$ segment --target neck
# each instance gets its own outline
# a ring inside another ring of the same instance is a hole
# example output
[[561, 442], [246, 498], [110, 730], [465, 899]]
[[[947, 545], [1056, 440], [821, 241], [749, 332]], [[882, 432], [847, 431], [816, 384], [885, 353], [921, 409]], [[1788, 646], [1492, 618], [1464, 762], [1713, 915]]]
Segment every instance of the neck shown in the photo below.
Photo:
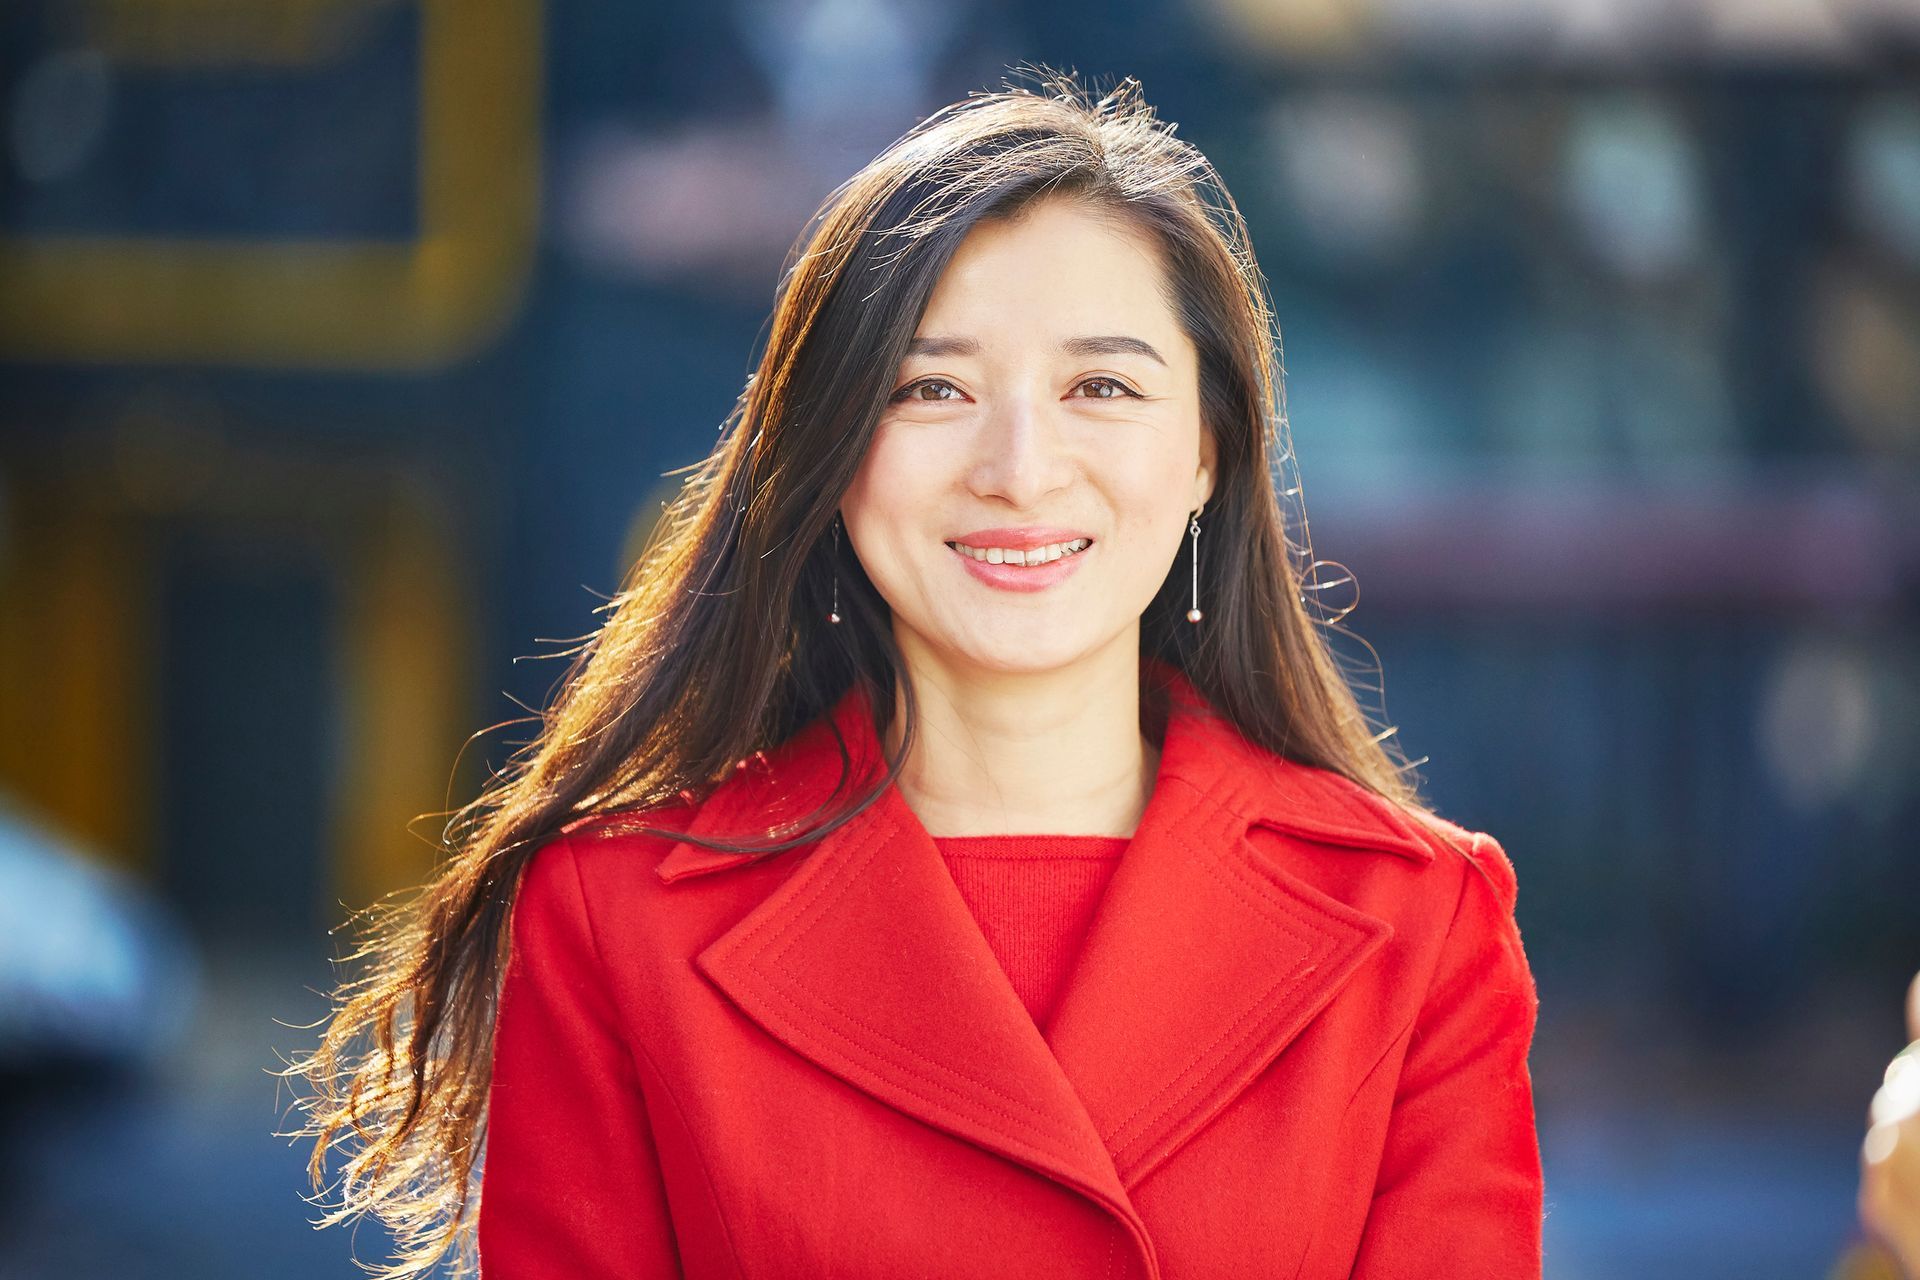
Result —
[[[1138, 637], [1132, 633], [1064, 669], [1023, 673], [962, 669], [901, 647], [917, 697], [918, 731], [898, 784], [906, 802], [932, 835], [1057, 834], [1131, 836], [1152, 792], [1160, 753], [1141, 733]], [[905, 691], [896, 687], [894, 714], [887, 741], [889, 751], [898, 747], [905, 715]]]

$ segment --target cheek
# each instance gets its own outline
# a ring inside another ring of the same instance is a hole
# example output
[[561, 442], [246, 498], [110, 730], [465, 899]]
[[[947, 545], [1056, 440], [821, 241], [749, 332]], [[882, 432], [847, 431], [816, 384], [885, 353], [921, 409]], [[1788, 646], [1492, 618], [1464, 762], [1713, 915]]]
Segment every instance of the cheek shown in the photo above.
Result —
[[1184, 524], [1184, 513], [1191, 509], [1187, 500], [1191, 486], [1192, 463], [1168, 457], [1160, 457], [1138, 466], [1129, 465], [1109, 472], [1107, 491], [1112, 497], [1116, 521], [1137, 536], [1163, 530], [1171, 523]]
[[842, 501], [842, 514], [856, 553], [877, 587], [897, 586], [895, 566], [905, 558], [899, 552], [913, 540], [925, 538], [924, 517], [933, 507], [935, 460], [928, 452], [913, 447], [914, 442], [901, 432], [882, 426], [875, 436]]
[[935, 433], [916, 423], [883, 423], [876, 431], [845, 499], [850, 518], [856, 505], [869, 515], [869, 523], [915, 520], [938, 508], [930, 504], [953, 485], [959, 464]]
[[843, 516], [850, 530], [862, 530], [869, 526], [884, 525], [889, 518], [887, 511], [889, 500], [896, 499], [901, 485], [907, 477], [899, 473], [899, 450], [892, 448], [889, 435], [883, 427], [875, 436], [843, 499]]

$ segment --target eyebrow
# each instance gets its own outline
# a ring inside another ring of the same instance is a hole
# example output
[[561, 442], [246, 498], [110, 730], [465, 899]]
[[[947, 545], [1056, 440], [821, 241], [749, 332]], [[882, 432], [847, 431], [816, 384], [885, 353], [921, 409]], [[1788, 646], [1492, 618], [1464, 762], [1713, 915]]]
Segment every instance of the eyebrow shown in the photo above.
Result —
[[[1079, 357], [1118, 354], [1135, 354], [1145, 356], [1165, 366], [1167, 362], [1158, 350], [1142, 339], [1121, 335], [1071, 337], [1059, 344], [1059, 349], [1066, 354]], [[977, 356], [980, 350], [980, 343], [972, 338], [936, 336], [912, 338], [906, 351], [909, 357], [922, 356], [931, 358]]]

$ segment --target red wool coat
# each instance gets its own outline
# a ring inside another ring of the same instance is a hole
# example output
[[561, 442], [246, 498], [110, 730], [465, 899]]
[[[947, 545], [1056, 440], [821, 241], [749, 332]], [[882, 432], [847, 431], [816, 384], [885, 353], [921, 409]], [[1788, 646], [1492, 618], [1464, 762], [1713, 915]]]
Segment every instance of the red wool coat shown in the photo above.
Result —
[[[498, 1019], [478, 1231], [483, 1280], [783, 1277], [1473, 1278], [1539, 1277], [1543, 1189], [1528, 1063], [1538, 998], [1514, 919], [1515, 874], [1493, 838], [1452, 826], [1459, 850], [1359, 786], [1253, 747], [1177, 677], [1155, 787], [1044, 1037], [1028, 1015], [899, 789], [823, 840], [759, 865], [664, 836], [610, 833], [605, 817], [579, 821], [535, 853], [519, 892]], [[867, 701], [856, 691], [780, 748], [750, 760], [702, 804], [647, 815], [680, 831], [741, 833], [810, 809], [830, 791], [842, 765], [828, 727], [837, 724], [860, 763], [880, 758]]]

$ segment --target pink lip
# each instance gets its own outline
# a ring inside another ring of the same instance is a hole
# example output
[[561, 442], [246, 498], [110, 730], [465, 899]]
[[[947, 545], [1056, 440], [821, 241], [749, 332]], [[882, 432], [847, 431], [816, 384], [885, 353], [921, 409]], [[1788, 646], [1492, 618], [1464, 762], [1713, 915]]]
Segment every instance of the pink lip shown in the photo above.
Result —
[[946, 541], [955, 541], [977, 548], [996, 547], [1026, 551], [1056, 543], [1063, 543], [1092, 536], [1083, 531], [1059, 527], [1039, 526], [985, 528], [956, 536]]
[[[991, 564], [977, 560], [954, 547], [949, 547], [964, 568], [980, 581], [997, 589], [1027, 593], [1041, 591], [1060, 583], [1077, 570], [1081, 560], [1093, 552], [1095, 543], [1079, 551], [1042, 565]], [[1070, 531], [1030, 529], [981, 530], [953, 541], [976, 547], [991, 546], [1024, 550], [1088, 536]]]

